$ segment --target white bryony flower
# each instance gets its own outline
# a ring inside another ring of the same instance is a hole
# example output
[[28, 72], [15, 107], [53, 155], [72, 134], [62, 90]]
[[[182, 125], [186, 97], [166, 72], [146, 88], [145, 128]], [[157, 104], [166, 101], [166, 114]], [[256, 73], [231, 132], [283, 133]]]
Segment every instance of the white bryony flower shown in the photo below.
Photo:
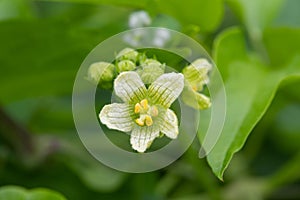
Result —
[[145, 152], [150, 146], [155, 139], [163, 134], [172, 139], [177, 138], [178, 132], [178, 120], [176, 114], [169, 108], [174, 101], [178, 98], [182, 91], [184, 86], [184, 76], [179, 73], [169, 73], [159, 76], [147, 89], [140, 77], [136, 72], [130, 71], [128, 72], [123, 72], [115, 79], [114, 84], [115, 93], [122, 99], [124, 103], [112, 103], [103, 107], [99, 115], [100, 121], [109, 128], [118, 130], [124, 132], [131, 132], [130, 137], [130, 142], [133, 149], [139, 152]]
[[208, 72], [212, 69], [212, 65], [205, 59], [197, 59], [188, 66], [184, 68], [182, 72], [184, 76], [186, 81], [185, 86], [183, 93], [183, 101], [188, 105], [196, 109], [206, 109], [210, 107], [211, 103], [210, 98], [200, 93], [199, 92], [203, 90], [204, 85], [208, 84], [209, 83], [209, 79]]

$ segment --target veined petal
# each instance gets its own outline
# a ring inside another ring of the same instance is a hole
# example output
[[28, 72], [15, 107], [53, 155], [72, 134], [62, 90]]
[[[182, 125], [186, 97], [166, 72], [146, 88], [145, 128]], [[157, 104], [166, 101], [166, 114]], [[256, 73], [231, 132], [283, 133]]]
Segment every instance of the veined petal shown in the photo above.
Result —
[[105, 105], [102, 109], [99, 115], [100, 121], [104, 124], [110, 129], [114, 129], [125, 132], [128, 132], [132, 130], [134, 123], [134, 122], [131, 116], [133, 108], [133, 107], [127, 104], [117, 103], [112, 103], [114, 104]]
[[178, 120], [176, 114], [171, 109], [167, 109], [167, 110], [164, 116], [163, 120], [160, 124], [160, 131], [168, 137], [172, 139], [176, 139], [179, 132], [178, 129]]
[[131, 103], [136, 103], [142, 100], [146, 95], [146, 87], [137, 73], [132, 71], [128, 71], [130, 72], [122, 72], [115, 80], [114, 84], [114, 88], [116, 95], [120, 97], [124, 102]]
[[182, 74], [178, 73], [168, 73], [162, 75], [151, 84], [148, 91], [149, 92], [148, 94], [154, 104], [159, 104], [167, 108], [176, 100], [182, 91], [184, 86], [184, 77]]
[[142, 126], [144, 127], [136, 126], [134, 127], [132, 132], [131, 135], [130, 142], [132, 146], [133, 149], [139, 152], [145, 152], [147, 148], [149, 148], [151, 145], [154, 139], [159, 136], [159, 127], [154, 125], [150, 126]]

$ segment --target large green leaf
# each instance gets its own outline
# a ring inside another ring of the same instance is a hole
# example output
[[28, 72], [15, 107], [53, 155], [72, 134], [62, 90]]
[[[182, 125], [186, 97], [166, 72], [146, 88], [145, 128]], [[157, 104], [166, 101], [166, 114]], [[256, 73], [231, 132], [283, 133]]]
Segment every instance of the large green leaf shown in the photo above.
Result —
[[283, 3], [283, 0], [263, 0], [265, 1], [257, 0], [227, 0], [227, 2], [231, 8], [246, 28], [248, 32], [251, 43], [250, 42], [251, 47], [255, 49], [256, 51], [260, 52], [260, 57], [264, 59], [264, 60], [268, 60], [267, 55], [265, 48], [262, 44], [262, 37], [264, 29], [268, 27], [271, 24], [278, 13]]
[[276, 16], [283, 2], [283, 0], [263, 0], [265, 1], [257, 0], [227, 0], [228, 3], [232, 9], [236, 14], [239, 18], [246, 26], [250, 31], [256, 32], [261, 30], [268, 26]]
[[[282, 31], [281, 29], [273, 29], [266, 32], [265, 38], [267, 38], [266, 46], [270, 55], [277, 55], [275, 60], [279, 60], [284, 64], [279, 67], [269, 66], [262, 63], [254, 53], [247, 52], [245, 39], [241, 30], [237, 28], [233, 28], [220, 35], [215, 44], [215, 53], [214, 58], [220, 70], [224, 80], [227, 98], [227, 112], [226, 119], [223, 130], [219, 139], [211, 152], [209, 152], [207, 159], [216, 176], [222, 179], [224, 171], [227, 167], [233, 155], [242, 148], [247, 138], [251, 131], [266, 111], [272, 100], [280, 83], [292, 77], [300, 77], [300, 47], [288, 48], [291, 45], [300, 37], [300, 32], [297, 30]], [[279, 55], [277, 51], [289, 51], [289, 56]], [[276, 43], [288, 43], [284, 46], [277, 46]], [[281, 37], [277, 36], [282, 33]]]
[[0, 64], [1, 68], [0, 79], [0, 103], [5, 104], [13, 101], [31, 97], [60, 95], [71, 94], [76, 73], [85, 57], [93, 48], [105, 38], [114, 33], [120, 31], [119, 26], [114, 26], [111, 30], [108, 26], [105, 31], [95, 30], [86, 30], [81, 28], [75, 27], [71, 24], [62, 23], [57, 21], [43, 20], [25, 21], [7, 21], [0, 23]]
[[40, 21], [30, 22], [8, 21], [0, 24], [0, 41], [1, 45], [0, 54], [1, 54], [0, 61], [1, 68], [0, 81], [0, 86], [1, 90], [0, 97], [0, 101], [4, 103], [28, 97], [36, 96], [71, 93], [72, 89], [72, 83], [78, 68], [85, 55], [95, 42], [90, 39], [83, 41], [89, 35], [85, 33], [72, 32], [72, 29], [63, 25]]
[[44, 189], [40, 188], [31, 190], [27, 190], [23, 188], [16, 186], [5, 186], [1, 188], [0, 189], [0, 200], [66, 200], [62, 195], [54, 191], [52, 191], [48, 189]]

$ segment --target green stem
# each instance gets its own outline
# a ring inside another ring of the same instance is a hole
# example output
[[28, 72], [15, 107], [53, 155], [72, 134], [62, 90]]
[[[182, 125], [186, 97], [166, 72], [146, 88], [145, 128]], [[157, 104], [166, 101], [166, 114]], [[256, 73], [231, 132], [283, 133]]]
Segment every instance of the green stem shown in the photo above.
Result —
[[14, 121], [5, 111], [1, 106], [0, 109], [0, 133], [4, 139], [8, 141], [8, 143], [12, 146], [14, 150], [22, 155], [24, 155], [31, 154], [34, 150], [32, 138], [31, 134], [23, 127]]
[[216, 179], [212, 173], [210, 173], [210, 170], [207, 165], [204, 159], [199, 159], [198, 156], [198, 151], [192, 146], [187, 152], [187, 156], [189, 160], [189, 161], [193, 166], [195, 170], [197, 179], [205, 189], [210, 199], [215, 200], [221, 199], [220, 194], [219, 186], [218, 185]]

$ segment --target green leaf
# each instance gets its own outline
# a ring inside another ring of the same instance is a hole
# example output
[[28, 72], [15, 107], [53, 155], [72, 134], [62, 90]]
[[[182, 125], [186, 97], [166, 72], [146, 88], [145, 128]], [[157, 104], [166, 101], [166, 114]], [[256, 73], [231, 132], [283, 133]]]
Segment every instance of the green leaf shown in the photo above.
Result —
[[1, 68], [0, 79], [0, 101], [3, 105], [13, 101], [30, 97], [71, 94], [74, 80], [76, 72], [84, 58], [88, 53], [99, 41], [99, 34], [96, 32], [90, 32], [81, 30], [77, 30], [65, 24], [43, 20], [37, 21], [9, 21], [0, 23], [0, 41], [1, 45], [0, 52], [0, 64]]
[[223, 15], [224, 9], [223, 4], [223, 0], [193, 0], [186, 2], [179, 0], [159, 0], [155, 1], [153, 0], [132, 0], [128, 1], [122, 0], [44, 0], [55, 2], [55, 1], [62, 2], [82, 3], [105, 4], [121, 6], [125, 6], [147, 10], [152, 11], [156, 13], [162, 13], [167, 14], [174, 17], [184, 24], [190, 24], [199, 26], [201, 31], [212, 31], [216, 29], [221, 22]]
[[158, 10], [164, 13], [172, 16], [176, 18], [180, 21], [185, 24], [190, 24], [199, 26], [201, 31], [212, 31], [216, 29], [219, 25], [222, 19], [224, 10], [223, 5], [223, 0], [193, 0], [185, 2], [181, 0], [158, 0], [157, 3]]
[[128, 1], [124, 0], [38, 0], [41, 1], [58, 2], [63, 2], [78, 3], [82, 3], [99, 4], [109, 5], [126, 6], [136, 8], [144, 8], [150, 3], [148, 2], [152, 2], [152, 0], [132, 0]]
[[[215, 53], [214, 57], [217, 64], [225, 81], [227, 113], [225, 123], [220, 137], [213, 149], [208, 155], [207, 160], [213, 171], [218, 178], [222, 179], [224, 171], [228, 166], [233, 154], [240, 150], [243, 146], [247, 138], [251, 131], [266, 111], [272, 100], [280, 83], [293, 77], [300, 78], [300, 55], [299, 57], [300, 48], [294, 48], [290, 51], [289, 62], [286, 59], [286, 64], [277, 69], [272, 66], [267, 66], [262, 63], [255, 54], [246, 51], [245, 39], [241, 30], [237, 28], [233, 28], [220, 35], [215, 44]], [[269, 42], [267, 45], [270, 54], [276, 53], [277, 46], [268, 45], [278, 42], [282, 43], [289, 43], [284, 47], [287, 47], [300, 37], [298, 30], [291, 30], [285, 33], [280, 29], [274, 29], [266, 32], [265, 38], [268, 38]], [[281, 32], [285, 34], [280, 36], [280, 42], [278, 37], [275, 36]], [[203, 138], [203, 134], [200, 133], [200, 138]], [[288, 51], [288, 49], [282, 49], [282, 51]]]
[[60, 140], [62, 144], [64, 155], [62, 155], [62, 162], [71, 170], [78, 175], [78, 176], [87, 187], [95, 191], [108, 192], [116, 190], [123, 182], [126, 176], [126, 174], [115, 170], [108, 167], [104, 165], [90, 155], [86, 150], [82, 148], [77, 147], [81, 145], [78, 142], [71, 138], [66, 137], [66, 138], [61, 137]]
[[26, 200], [26, 190], [20, 187], [14, 186], [5, 186], [0, 188], [0, 200]]
[[32, 14], [33, 9], [32, 8], [29, 0], [1, 0], [0, 3], [0, 21], [3, 20], [5, 20], [13, 18], [27, 18], [29, 19], [33, 17]]
[[265, 1], [257, 0], [227, 0], [227, 1], [231, 8], [246, 28], [249, 34], [250, 42], [251, 47], [260, 53], [261, 58], [267, 61], [268, 60], [265, 48], [262, 44], [262, 37], [264, 29], [267, 28], [271, 24], [278, 13], [283, 3], [283, 0], [263, 0]]
[[300, 27], [300, 11], [299, 13], [300, 1], [298, 0], [285, 0], [281, 10], [278, 15], [274, 22], [274, 25], [284, 26], [299, 27]]
[[54, 191], [48, 189], [44, 189], [40, 188], [31, 190], [27, 190], [21, 187], [15, 186], [5, 186], [0, 188], [0, 200], [66, 200], [62, 195]]
[[264, 43], [268, 53], [272, 68], [273, 67], [280, 67], [284, 65], [287, 65], [294, 57], [297, 53], [300, 53], [300, 42], [299, 37], [300, 33], [300, 29], [290, 28], [286, 27], [288, 28], [274, 28], [266, 29], [263, 37]]
[[254, 32], [259, 31], [263, 29], [269, 25], [277, 14], [283, 3], [283, 0], [267, 0], [263, 1], [259, 0], [227, 0], [228, 3], [232, 9], [243, 23], [244, 23], [249, 30]]

